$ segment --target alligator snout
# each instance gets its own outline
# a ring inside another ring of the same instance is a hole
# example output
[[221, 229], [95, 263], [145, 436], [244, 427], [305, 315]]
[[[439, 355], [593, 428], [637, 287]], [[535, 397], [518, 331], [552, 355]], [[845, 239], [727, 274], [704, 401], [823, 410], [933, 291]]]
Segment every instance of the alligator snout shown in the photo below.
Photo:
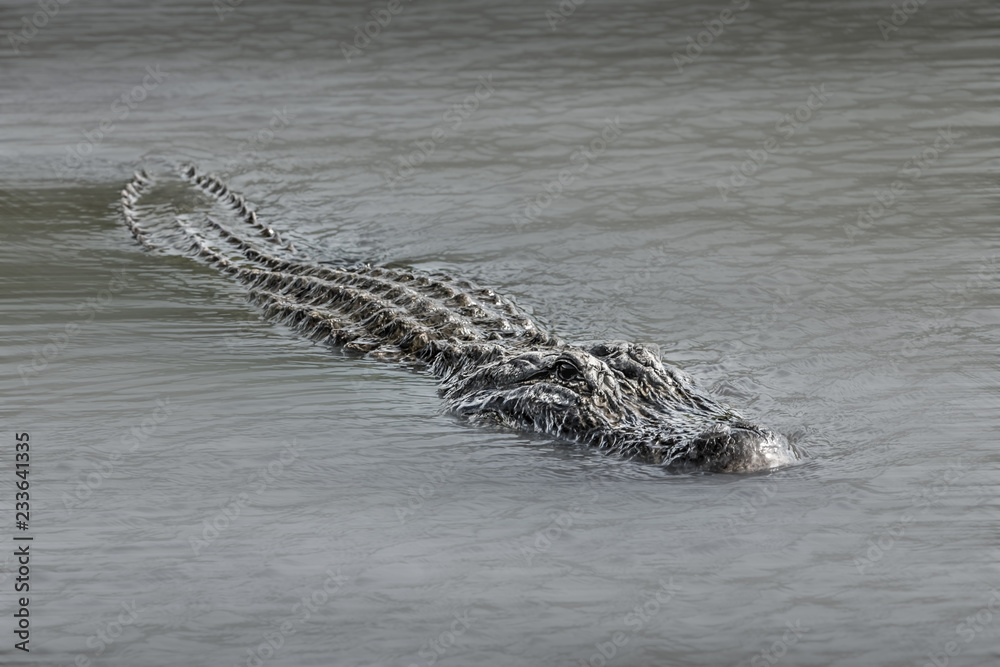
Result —
[[735, 424], [717, 424], [693, 439], [683, 464], [715, 472], [751, 472], [765, 470], [785, 465], [797, 458], [787, 441], [784, 437], [749, 422], [739, 422]]

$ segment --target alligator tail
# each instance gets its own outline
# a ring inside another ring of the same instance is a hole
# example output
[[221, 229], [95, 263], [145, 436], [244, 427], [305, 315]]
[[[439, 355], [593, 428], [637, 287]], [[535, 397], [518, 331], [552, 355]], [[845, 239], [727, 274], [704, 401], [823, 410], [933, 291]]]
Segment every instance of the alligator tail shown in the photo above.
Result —
[[184, 165], [175, 176], [153, 177], [144, 170], [137, 171], [121, 193], [121, 218], [137, 241], [150, 250], [187, 256], [215, 268], [247, 288], [250, 301], [262, 310], [267, 319], [278, 321], [315, 340], [381, 358], [429, 362], [437, 374], [446, 375], [480, 346], [484, 355], [493, 342], [509, 340], [554, 346], [562, 342], [541, 330], [529, 316], [508, 299], [471, 283], [405, 269], [390, 269], [361, 264], [343, 268], [325, 265], [300, 251], [281, 234], [262, 221], [247, 200], [213, 175], [201, 174], [194, 166]]

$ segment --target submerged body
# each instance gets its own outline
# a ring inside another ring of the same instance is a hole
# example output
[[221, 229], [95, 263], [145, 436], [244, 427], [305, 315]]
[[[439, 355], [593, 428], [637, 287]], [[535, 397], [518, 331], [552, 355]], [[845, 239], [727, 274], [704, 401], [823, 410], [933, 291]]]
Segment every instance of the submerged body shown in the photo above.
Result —
[[248, 289], [252, 301], [269, 317], [282, 320], [310, 338], [375, 357], [423, 364], [441, 380], [441, 391], [453, 412], [470, 420], [543, 433], [591, 445], [626, 457], [675, 469], [738, 472], [765, 470], [793, 462], [797, 457], [784, 438], [746, 420], [696, 386], [685, 373], [661, 362], [657, 349], [617, 340], [576, 346], [548, 333], [509, 299], [469, 282], [407, 270], [359, 265], [340, 267], [319, 263], [299, 252], [259, 220], [243, 199], [218, 179], [185, 166], [179, 176], [203, 192], [204, 205], [188, 203], [185, 213], [168, 197], [165, 207], [146, 204], [151, 192], [162, 184], [141, 171], [121, 192], [122, 217], [136, 239], [149, 248], [191, 255], [226, 273]]

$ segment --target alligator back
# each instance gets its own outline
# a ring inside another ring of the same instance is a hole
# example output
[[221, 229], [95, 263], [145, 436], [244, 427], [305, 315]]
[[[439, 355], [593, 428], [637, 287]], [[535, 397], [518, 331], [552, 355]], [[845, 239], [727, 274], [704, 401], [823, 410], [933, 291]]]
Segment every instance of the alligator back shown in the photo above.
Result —
[[[261, 220], [253, 206], [214, 175], [201, 174], [194, 166], [184, 166], [175, 174], [151, 176], [145, 170], [137, 172], [121, 193], [121, 216], [135, 238], [147, 248], [161, 252], [184, 255], [214, 267], [246, 287], [251, 301], [270, 319], [280, 321], [315, 340], [383, 359], [442, 362], [480, 343], [511, 345], [559, 345], [559, 340], [543, 331], [536, 322], [510, 299], [468, 281], [413, 270], [378, 267], [364, 264], [342, 267], [319, 262]], [[180, 183], [190, 192], [178, 192]]]

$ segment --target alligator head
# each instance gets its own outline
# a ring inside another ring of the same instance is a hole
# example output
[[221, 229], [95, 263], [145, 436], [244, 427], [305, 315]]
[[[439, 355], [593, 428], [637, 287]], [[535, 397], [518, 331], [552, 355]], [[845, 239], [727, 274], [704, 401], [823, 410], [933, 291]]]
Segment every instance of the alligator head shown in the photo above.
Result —
[[614, 451], [631, 458], [680, 470], [705, 470], [719, 472], [751, 472], [786, 465], [799, 457], [783, 437], [746, 420], [696, 386], [687, 374], [660, 361], [657, 351], [646, 346], [613, 340], [583, 347], [571, 345], [515, 350], [493, 345], [472, 364], [461, 366], [444, 383], [444, 394], [457, 414], [474, 420], [490, 422], [511, 428], [536, 431]]

